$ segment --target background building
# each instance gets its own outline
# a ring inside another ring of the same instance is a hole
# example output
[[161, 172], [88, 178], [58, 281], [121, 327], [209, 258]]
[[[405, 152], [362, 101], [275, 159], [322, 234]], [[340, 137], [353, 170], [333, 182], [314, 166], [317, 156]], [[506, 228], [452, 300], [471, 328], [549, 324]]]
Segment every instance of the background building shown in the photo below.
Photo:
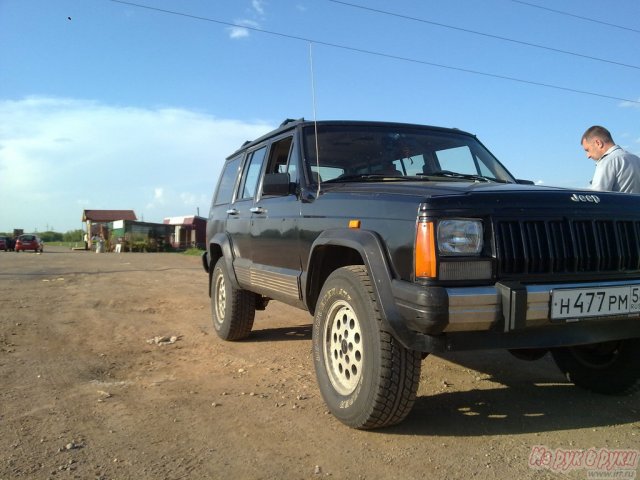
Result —
[[137, 219], [134, 210], [87, 210], [83, 210], [82, 220], [86, 225], [86, 231], [88, 248], [92, 248], [93, 238], [95, 236], [101, 236], [106, 240], [109, 236], [109, 223], [119, 220], [127, 220], [136, 221]]
[[206, 238], [206, 225], [207, 219], [196, 215], [191, 216], [168, 217], [163, 220], [163, 223], [172, 226], [173, 230], [171, 234], [171, 245], [175, 248], [181, 249], [192, 248], [205, 248]]
[[143, 222], [132, 220], [117, 220], [109, 224], [110, 234], [108, 240], [108, 251], [125, 252], [158, 252], [171, 250], [170, 236], [172, 231], [170, 226], [165, 224], [147, 222]]

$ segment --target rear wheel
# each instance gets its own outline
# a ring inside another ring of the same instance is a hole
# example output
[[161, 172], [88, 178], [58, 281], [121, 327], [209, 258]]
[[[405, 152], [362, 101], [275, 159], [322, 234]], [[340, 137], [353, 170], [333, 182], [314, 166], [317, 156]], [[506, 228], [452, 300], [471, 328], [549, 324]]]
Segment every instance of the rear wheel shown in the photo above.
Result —
[[635, 338], [580, 346], [556, 348], [551, 350], [554, 361], [567, 378], [576, 385], [595, 392], [606, 394], [619, 395], [630, 394], [640, 389], [640, 338]]
[[383, 330], [380, 313], [368, 273], [364, 266], [350, 266], [338, 269], [330, 275], [321, 291], [315, 314], [313, 332], [313, 347], [315, 368], [320, 390], [325, 401], [333, 415], [346, 425], [361, 429], [368, 429], [389, 426], [401, 422], [413, 407], [419, 382], [421, 363], [421, 353], [404, 348], [392, 335]]
[[214, 328], [219, 337], [225, 340], [240, 340], [247, 337], [250, 333], [253, 325], [255, 313], [255, 294], [245, 290], [234, 288], [229, 278], [224, 258], [222, 256], [217, 262], [212, 273], [211, 286], [211, 299], [212, 317]]

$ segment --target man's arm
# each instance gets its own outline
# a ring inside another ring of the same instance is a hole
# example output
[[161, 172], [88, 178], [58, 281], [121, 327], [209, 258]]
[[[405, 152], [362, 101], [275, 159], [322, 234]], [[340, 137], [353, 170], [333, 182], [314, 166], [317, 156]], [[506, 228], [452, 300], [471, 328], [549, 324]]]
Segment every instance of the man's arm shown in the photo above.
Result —
[[596, 168], [591, 185], [591, 189], [599, 191], [618, 191], [617, 185], [616, 168], [615, 162], [610, 159], [603, 159], [596, 164]]

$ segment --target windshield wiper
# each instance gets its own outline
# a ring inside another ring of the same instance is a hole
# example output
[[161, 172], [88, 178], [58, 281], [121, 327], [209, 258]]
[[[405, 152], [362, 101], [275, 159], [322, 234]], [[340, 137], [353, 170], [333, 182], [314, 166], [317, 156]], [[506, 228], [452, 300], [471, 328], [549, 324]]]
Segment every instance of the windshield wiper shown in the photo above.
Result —
[[450, 178], [456, 178], [470, 180], [488, 182], [495, 182], [499, 180], [492, 178], [479, 175], [467, 174], [460, 173], [447, 170], [440, 170], [434, 172], [422, 174], [425, 176], [434, 176], [436, 177], [440, 176]]
[[374, 181], [384, 179], [402, 180], [407, 178], [400, 176], [396, 175], [374, 174], [369, 173], [367, 174], [350, 174], [344, 175], [328, 180], [323, 181], [322, 184], [329, 183], [351, 182], [362, 181]]

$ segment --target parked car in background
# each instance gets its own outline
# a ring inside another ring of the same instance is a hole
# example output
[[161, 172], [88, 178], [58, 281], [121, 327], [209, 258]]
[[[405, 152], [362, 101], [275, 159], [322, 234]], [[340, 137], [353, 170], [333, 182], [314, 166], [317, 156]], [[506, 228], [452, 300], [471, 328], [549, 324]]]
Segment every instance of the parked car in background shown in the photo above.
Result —
[[15, 247], [16, 252], [31, 250], [38, 252], [43, 252], [44, 244], [38, 236], [30, 234], [24, 234], [19, 236], [16, 240]]
[[11, 242], [9, 238], [5, 236], [0, 236], [0, 250], [8, 251], [10, 248]]

